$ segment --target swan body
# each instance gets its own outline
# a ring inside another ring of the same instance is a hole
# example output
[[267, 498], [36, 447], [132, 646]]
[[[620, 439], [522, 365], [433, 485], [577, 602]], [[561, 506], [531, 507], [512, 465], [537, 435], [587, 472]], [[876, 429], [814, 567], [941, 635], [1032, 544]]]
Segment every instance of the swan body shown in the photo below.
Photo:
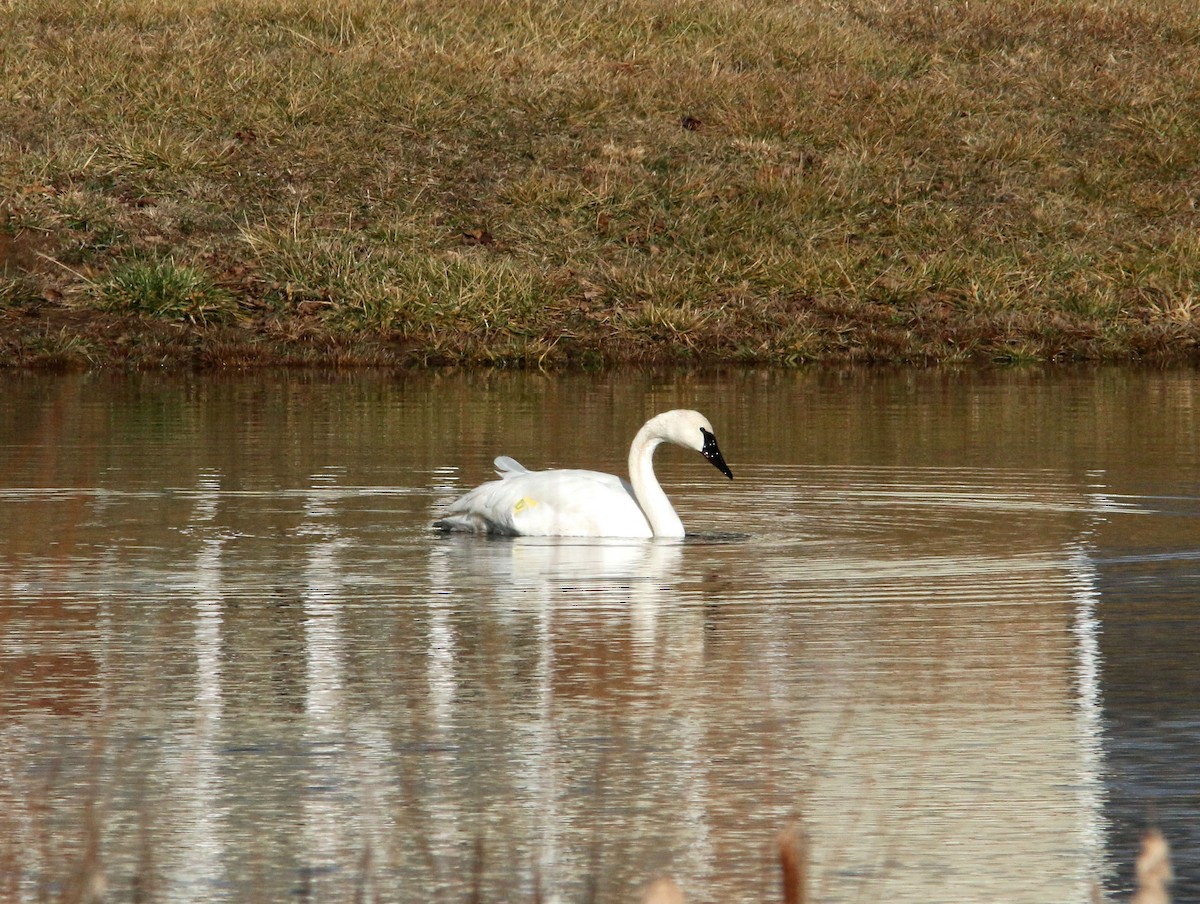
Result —
[[698, 411], [674, 410], [653, 417], [637, 433], [629, 451], [629, 480], [601, 472], [571, 469], [531, 471], [505, 455], [494, 460], [500, 479], [482, 484], [456, 500], [433, 526], [447, 530], [520, 536], [680, 538], [685, 534], [683, 525], [655, 476], [651, 457], [658, 445], [667, 441], [701, 453], [731, 480], [732, 475], [716, 442], [712, 426]]

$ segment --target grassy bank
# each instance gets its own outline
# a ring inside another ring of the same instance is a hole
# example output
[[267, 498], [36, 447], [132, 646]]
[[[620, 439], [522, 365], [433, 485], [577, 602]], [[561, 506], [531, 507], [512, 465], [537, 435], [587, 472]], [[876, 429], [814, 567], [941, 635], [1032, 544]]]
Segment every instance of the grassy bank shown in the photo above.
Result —
[[193, 0], [6, 0], [0, 6], [0, 361], [12, 364], [320, 362], [558, 364], [654, 360], [750, 362], [1189, 359], [1200, 358], [1200, 9], [1192, 0], [935, 2], [931, 0], [557, 0]]

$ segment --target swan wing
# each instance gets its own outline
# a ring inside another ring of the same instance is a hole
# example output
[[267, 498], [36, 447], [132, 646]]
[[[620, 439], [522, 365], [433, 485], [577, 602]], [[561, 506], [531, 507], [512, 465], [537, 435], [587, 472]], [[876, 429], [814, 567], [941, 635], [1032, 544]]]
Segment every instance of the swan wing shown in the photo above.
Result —
[[488, 482], [471, 491], [453, 503], [436, 525], [445, 529], [522, 536], [630, 537], [651, 537], [651, 530], [627, 483], [614, 475], [582, 470], [520, 471], [501, 465], [499, 458], [496, 463], [503, 479]]

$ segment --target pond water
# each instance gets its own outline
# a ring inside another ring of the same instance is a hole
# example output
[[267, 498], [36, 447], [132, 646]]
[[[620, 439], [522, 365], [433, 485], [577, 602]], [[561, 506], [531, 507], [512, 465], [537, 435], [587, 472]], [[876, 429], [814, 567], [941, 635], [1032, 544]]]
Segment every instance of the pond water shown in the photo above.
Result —
[[[1119, 370], [1058, 372], [760, 371], [586, 375], [291, 372], [232, 376], [5, 375], [0, 382], [0, 899], [135, 901], [633, 901], [647, 880], [669, 874], [694, 902], [780, 901], [775, 837], [790, 825], [806, 833], [810, 899], [829, 902], [1082, 902], [1127, 899], [1140, 832], [1157, 823], [1172, 845], [1179, 899], [1200, 896], [1200, 374]], [[657, 470], [691, 534], [685, 542], [583, 542], [441, 536], [429, 524], [455, 495], [492, 475], [492, 457], [506, 452], [531, 467], [582, 466], [623, 473], [629, 440], [646, 416], [673, 407], [698, 407], [713, 421], [734, 482], [677, 446], [658, 450]]]

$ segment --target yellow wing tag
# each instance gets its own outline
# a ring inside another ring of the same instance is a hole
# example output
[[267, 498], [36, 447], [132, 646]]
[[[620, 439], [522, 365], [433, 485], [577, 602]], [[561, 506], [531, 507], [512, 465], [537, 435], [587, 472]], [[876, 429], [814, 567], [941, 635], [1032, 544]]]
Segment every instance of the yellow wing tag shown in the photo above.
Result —
[[538, 501], [529, 497], [522, 497], [514, 506], [513, 511], [515, 515], [527, 509], [534, 507], [538, 505]]

